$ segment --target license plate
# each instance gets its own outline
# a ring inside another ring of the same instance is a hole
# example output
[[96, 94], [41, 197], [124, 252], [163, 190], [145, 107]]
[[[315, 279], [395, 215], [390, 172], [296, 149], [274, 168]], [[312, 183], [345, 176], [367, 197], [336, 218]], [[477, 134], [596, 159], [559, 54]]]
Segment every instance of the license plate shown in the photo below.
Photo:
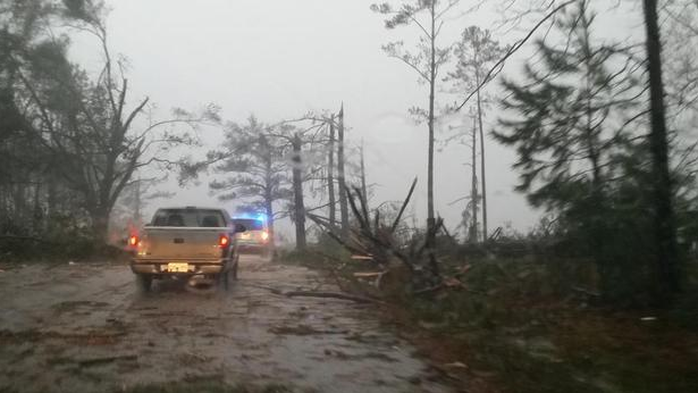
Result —
[[169, 272], [178, 273], [185, 273], [189, 271], [189, 267], [188, 263], [168, 263], [167, 267], [167, 271]]

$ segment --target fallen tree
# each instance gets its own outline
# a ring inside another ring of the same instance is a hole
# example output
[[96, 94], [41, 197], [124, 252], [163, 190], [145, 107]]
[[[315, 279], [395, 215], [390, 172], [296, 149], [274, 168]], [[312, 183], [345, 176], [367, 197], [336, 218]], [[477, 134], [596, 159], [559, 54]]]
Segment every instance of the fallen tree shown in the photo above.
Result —
[[429, 246], [428, 238], [434, 237], [444, 229], [443, 221], [440, 217], [434, 226], [427, 229], [426, 234], [415, 231], [409, 236], [400, 236], [398, 232], [406, 209], [410, 202], [417, 183], [415, 179], [395, 216], [390, 219], [383, 217], [380, 208], [371, 209], [360, 188], [345, 188], [354, 223], [350, 229], [348, 237], [343, 237], [337, 228], [331, 224], [330, 219], [310, 213], [306, 215], [324, 231], [323, 232], [351, 254], [350, 260], [365, 262], [365, 269], [371, 271], [353, 272], [348, 279], [355, 280], [367, 279], [373, 281], [373, 287], [378, 289], [382, 297], [401, 296], [407, 294], [424, 294], [434, 292], [434, 287], [439, 289], [453, 287], [453, 278], [444, 277], [440, 269], [435, 249]]

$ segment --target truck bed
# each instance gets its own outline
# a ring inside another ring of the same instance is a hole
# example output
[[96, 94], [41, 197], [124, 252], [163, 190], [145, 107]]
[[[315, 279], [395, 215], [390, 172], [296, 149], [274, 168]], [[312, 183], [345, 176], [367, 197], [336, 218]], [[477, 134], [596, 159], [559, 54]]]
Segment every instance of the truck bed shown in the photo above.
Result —
[[219, 227], [215, 228], [205, 227], [198, 228], [194, 227], [146, 227], [141, 236], [141, 245], [138, 251], [137, 260], [166, 260], [190, 262], [217, 260], [222, 258], [222, 251], [219, 242], [221, 236], [225, 235], [232, 239], [231, 229], [227, 227]]

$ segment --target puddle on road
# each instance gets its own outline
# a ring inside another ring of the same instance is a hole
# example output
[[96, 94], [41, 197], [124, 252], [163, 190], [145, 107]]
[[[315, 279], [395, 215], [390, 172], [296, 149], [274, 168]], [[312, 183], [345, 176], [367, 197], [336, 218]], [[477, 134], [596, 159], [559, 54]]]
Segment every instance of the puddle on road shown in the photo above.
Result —
[[32, 279], [42, 268], [36, 266], [15, 270], [11, 279], [0, 275], [0, 297], [7, 300], [0, 314], [0, 390], [84, 392], [114, 390], [138, 384], [174, 381], [215, 373], [228, 383], [282, 383], [323, 392], [447, 392], [448, 388], [431, 380], [424, 362], [411, 356], [414, 351], [407, 343], [382, 330], [378, 322], [361, 307], [341, 300], [279, 297], [260, 287], [306, 289], [316, 286], [319, 280], [315, 273], [304, 268], [277, 265], [253, 260], [242, 264], [241, 277], [232, 290], [190, 291], [178, 282], [158, 283], [153, 293], [141, 294], [137, 292], [133, 277], [127, 267], [110, 265], [101, 269], [90, 267], [91, 275], [74, 280], [75, 266], [50, 269], [55, 280], [49, 282]]

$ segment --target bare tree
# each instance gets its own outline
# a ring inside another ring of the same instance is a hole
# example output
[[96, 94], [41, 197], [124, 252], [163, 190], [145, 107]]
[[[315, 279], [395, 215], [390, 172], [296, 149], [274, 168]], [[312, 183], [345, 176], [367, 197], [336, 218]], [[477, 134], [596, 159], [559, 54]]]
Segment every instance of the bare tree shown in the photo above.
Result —
[[367, 204], [368, 198], [368, 193], [366, 179], [365, 157], [364, 154], [364, 145], [363, 139], [360, 148], [360, 174], [361, 192], [361, 196]]
[[337, 117], [338, 119], [338, 141], [337, 154], [339, 197], [342, 234], [346, 237], [349, 233], [349, 218], [346, 181], [345, 166], [345, 135], [344, 112], [344, 106], [343, 103]]
[[336, 227], [336, 201], [334, 172], [335, 160], [334, 161], [335, 153], [335, 136], [336, 126], [334, 121], [335, 115], [330, 116], [328, 149], [327, 174], [327, 181], [329, 212], [329, 222], [331, 227]]
[[[291, 180], [292, 198], [290, 211], [292, 211], [291, 218], [295, 225], [296, 239], [296, 250], [303, 250], [307, 247], [306, 226], [305, 226], [307, 210], [305, 196], [305, 183], [309, 180], [316, 180], [325, 158], [325, 147], [327, 140], [324, 136], [324, 131], [328, 129], [326, 121], [319, 121], [311, 116], [307, 116], [295, 120], [283, 121], [276, 126], [274, 131], [270, 133], [270, 137], [277, 139], [281, 145], [285, 147], [287, 154], [285, 159], [292, 172]], [[316, 145], [323, 145], [322, 149], [316, 149]]]
[[[473, 117], [473, 126], [471, 130], [471, 139], [470, 143], [471, 149], [471, 193], [469, 203], [471, 210], [471, 224], [466, 228], [468, 231], [468, 238], [470, 242], [475, 243], [478, 241], [478, 207], [480, 196], [478, 192], [477, 165], [477, 138], [476, 117]], [[484, 215], [484, 208], [483, 210], [483, 217]]]
[[[487, 240], [488, 236], [487, 211], [485, 135], [483, 123], [484, 107], [486, 103], [485, 96], [479, 87], [484, 79], [487, 71], [495, 62], [505, 55], [507, 49], [501, 46], [492, 36], [489, 30], [483, 30], [476, 26], [471, 26], [462, 31], [461, 40], [455, 46], [454, 53], [457, 59], [456, 70], [448, 75], [454, 81], [457, 89], [463, 91], [475, 91], [477, 124], [479, 129], [481, 170], [480, 178], [482, 189], [481, 193], [482, 201], [482, 229], [483, 241]], [[475, 154], [475, 146], [472, 153]]]
[[56, 165], [51, 172], [80, 197], [83, 207], [90, 216], [94, 236], [98, 239], [106, 239], [110, 214], [123, 190], [131, 183], [133, 175], [138, 169], [157, 163], [168, 166], [167, 153], [175, 146], [194, 143], [195, 139], [189, 134], [168, 132], [164, 127], [180, 124], [195, 127], [203, 121], [217, 121], [216, 107], [210, 106], [198, 116], [180, 109], [174, 110], [172, 118], [160, 121], [147, 120], [137, 121], [146, 113], [149, 100], [145, 98], [132, 106], [128, 104], [129, 84], [123, 73], [123, 62], [114, 60], [110, 51], [104, 19], [104, 8], [102, 2], [84, 1], [66, 1], [61, 11], [69, 29], [85, 33], [97, 39], [102, 57], [102, 69], [95, 78], [67, 59], [67, 40], [48, 34], [37, 52], [32, 66], [26, 66], [26, 58], [17, 57], [13, 72], [17, 82], [17, 90], [26, 110], [24, 116], [31, 120], [25, 123], [36, 141]]
[[296, 233], [296, 250], [304, 250], [307, 245], [305, 222], [306, 212], [304, 198], [302, 170], [303, 170], [302, 150], [303, 142], [299, 133], [295, 131], [290, 141], [292, 148], [291, 162], [292, 170], [292, 179], [294, 199], [294, 218]]
[[[412, 25], [416, 27], [419, 33], [419, 41], [414, 51], [406, 49], [404, 43], [400, 41], [387, 44], [382, 48], [390, 57], [398, 59], [417, 73], [420, 81], [426, 83], [429, 89], [428, 102], [428, 109], [412, 108], [410, 112], [428, 123], [427, 206], [427, 225], [429, 229], [427, 233], [435, 235], [436, 231], [432, 230], [435, 224], [434, 193], [434, 166], [435, 112], [436, 90], [440, 69], [446, 63], [451, 48], [439, 48], [438, 43], [448, 12], [456, 6], [459, 0], [440, 1], [436, 0], [418, 0], [404, 3], [398, 7], [394, 7], [387, 3], [371, 5], [371, 9], [375, 12], [389, 16], [385, 21], [386, 29], [393, 29], [399, 26]], [[433, 247], [434, 238], [430, 238], [427, 242]], [[420, 20], [421, 15], [425, 15], [425, 21]]]

